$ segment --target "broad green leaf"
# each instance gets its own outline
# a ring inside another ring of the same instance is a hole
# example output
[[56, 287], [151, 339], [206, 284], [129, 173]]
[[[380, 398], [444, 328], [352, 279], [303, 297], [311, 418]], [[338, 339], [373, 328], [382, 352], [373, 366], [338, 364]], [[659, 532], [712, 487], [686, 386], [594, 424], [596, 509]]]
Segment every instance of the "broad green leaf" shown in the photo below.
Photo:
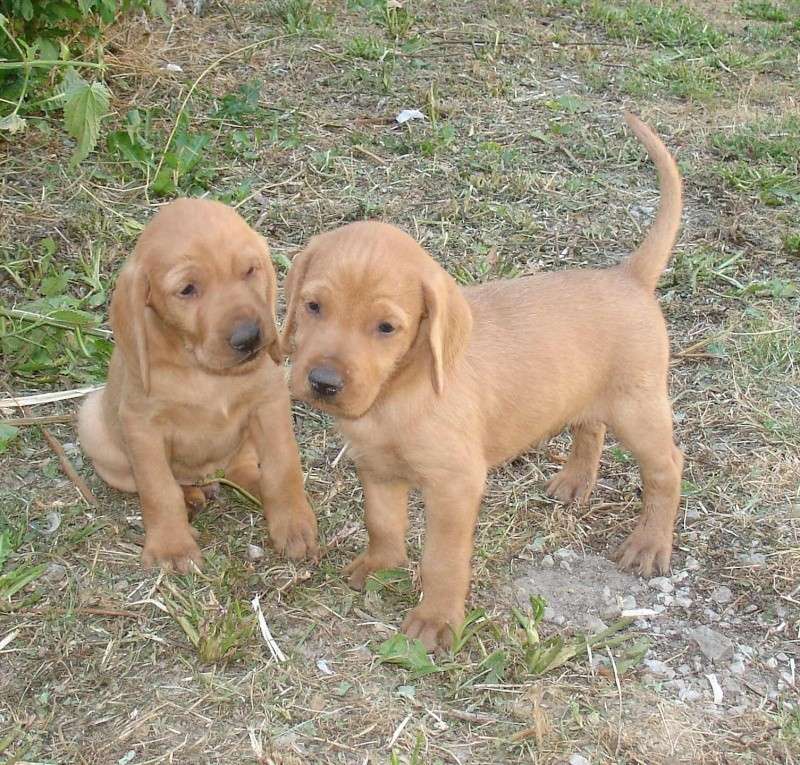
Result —
[[9, 445], [18, 435], [19, 429], [13, 426], [0, 423], [0, 454], [6, 451]]
[[402, 633], [398, 633], [382, 643], [378, 648], [378, 655], [382, 663], [394, 664], [411, 671], [415, 675], [419, 676], [434, 673], [441, 671], [429, 657], [423, 644], [417, 639], [411, 639]]
[[72, 69], [68, 69], [63, 82], [65, 126], [68, 132], [78, 143], [70, 163], [73, 167], [87, 157], [97, 144], [101, 122], [108, 109], [111, 94], [102, 82], [88, 83]]

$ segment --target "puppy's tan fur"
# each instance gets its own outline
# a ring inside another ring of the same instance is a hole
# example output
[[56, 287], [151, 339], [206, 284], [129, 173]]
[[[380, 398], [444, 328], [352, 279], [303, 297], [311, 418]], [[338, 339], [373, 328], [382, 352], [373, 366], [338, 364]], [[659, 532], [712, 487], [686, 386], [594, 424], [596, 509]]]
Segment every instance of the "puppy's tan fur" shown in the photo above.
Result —
[[[282, 362], [274, 316], [276, 281], [266, 242], [232, 209], [213, 201], [181, 199], [166, 206], [148, 224], [119, 277], [111, 305], [111, 320], [116, 342], [106, 388], [87, 399], [79, 414], [79, 438], [100, 476], [115, 489], [140, 494], [145, 532], [143, 562], [184, 571], [203, 560], [187, 516], [186, 504], [193, 508], [204, 503], [203, 493], [191, 484], [224, 469], [227, 477], [261, 497], [273, 544], [296, 559], [316, 551], [316, 521], [305, 499], [298, 452], [292, 429], [288, 391], [281, 368]], [[230, 345], [233, 330], [243, 322], [254, 322], [261, 330], [260, 346], [245, 354]]]
[[[405, 621], [403, 629], [430, 647], [448, 642], [450, 629], [462, 622], [469, 581], [473, 533], [488, 470], [570, 425], [574, 438], [567, 465], [549, 484], [549, 492], [563, 501], [585, 500], [593, 489], [606, 426], [611, 427], [640, 463], [644, 487], [643, 510], [637, 527], [618, 552], [621, 566], [647, 574], [668, 569], [680, 489], [682, 455], [673, 442], [670, 404], [667, 395], [668, 342], [665, 324], [653, 291], [676, 238], [681, 212], [681, 180], [675, 163], [659, 139], [635, 117], [626, 116], [628, 125], [644, 144], [659, 172], [662, 197], [658, 215], [643, 244], [625, 263], [611, 269], [557, 272], [462, 289], [410, 237], [389, 225], [369, 222], [355, 223], [317, 237], [295, 258], [287, 284], [289, 304], [284, 341], [293, 348], [292, 393], [333, 414], [351, 449], [364, 488], [369, 544], [349, 567], [350, 583], [359, 588], [372, 571], [405, 563], [406, 499], [410, 486], [421, 487], [425, 501], [427, 538], [421, 562], [422, 600]], [[321, 367], [340, 375], [344, 387], [337, 394], [322, 398], [309, 387], [308, 372]]]

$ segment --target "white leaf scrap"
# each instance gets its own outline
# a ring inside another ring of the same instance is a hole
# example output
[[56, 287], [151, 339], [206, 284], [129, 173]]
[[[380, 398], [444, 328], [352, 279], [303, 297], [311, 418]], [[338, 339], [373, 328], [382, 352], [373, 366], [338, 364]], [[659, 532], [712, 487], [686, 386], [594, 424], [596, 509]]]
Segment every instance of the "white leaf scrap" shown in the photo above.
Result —
[[412, 120], [425, 120], [425, 116], [419, 109], [407, 109], [402, 111], [396, 116], [395, 121], [401, 125]]
[[279, 662], [284, 662], [287, 658], [275, 641], [270, 631], [260, 605], [260, 601], [259, 596], [255, 596], [251, 603], [251, 605], [258, 619], [260, 630], [272, 656], [272, 658]]
[[718, 705], [722, 703], [723, 697], [723, 692], [715, 674], [711, 674], [705, 675], [711, 687], [713, 694], [713, 698], [714, 704]]

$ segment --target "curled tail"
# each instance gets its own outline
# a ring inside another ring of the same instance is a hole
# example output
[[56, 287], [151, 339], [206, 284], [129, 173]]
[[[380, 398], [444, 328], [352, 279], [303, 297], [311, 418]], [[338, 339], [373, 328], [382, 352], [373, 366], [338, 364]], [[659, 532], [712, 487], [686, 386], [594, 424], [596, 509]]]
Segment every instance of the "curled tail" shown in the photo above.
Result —
[[654, 290], [660, 276], [668, 261], [680, 227], [682, 204], [682, 186], [681, 177], [675, 161], [658, 136], [646, 125], [634, 115], [626, 113], [624, 117], [626, 123], [642, 144], [656, 167], [659, 178], [661, 199], [656, 217], [644, 240], [623, 266], [638, 282], [649, 289]]

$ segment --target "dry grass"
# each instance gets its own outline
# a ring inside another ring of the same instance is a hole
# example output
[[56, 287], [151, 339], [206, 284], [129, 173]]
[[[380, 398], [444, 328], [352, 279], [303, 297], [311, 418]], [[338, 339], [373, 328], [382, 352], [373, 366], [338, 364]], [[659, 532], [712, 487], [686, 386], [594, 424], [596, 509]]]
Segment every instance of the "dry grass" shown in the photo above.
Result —
[[[735, 637], [763, 656], [782, 651], [797, 658], [800, 635], [800, 381], [798, 377], [798, 174], [797, 25], [748, 19], [729, 2], [682, 3], [698, 17], [667, 19], [684, 36], [666, 43], [647, 3], [477, 0], [462, 4], [410, 1], [411, 27], [369, 0], [323, 4], [277, 0], [267, 3], [210, 4], [201, 18], [177, 12], [171, 28], [138, 19], [116, 29], [109, 47], [109, 81], [116, 100], [105, 133], [124, 129], [129, 108], [150, 116], [142, 134], [158, 161], [189, 88], [205, 71], [186, 107], [187, 135], [207, 135], [202, 162], [177, 181], [182, 193], [210, 193], [233, 204], [267, 236], [279, 261], [321, 229], [369, 215], [402, 224], [463, 282], [566, 267], [615, 263], [639, 239], [657, 201], [654, 172], [621, 124], [621, 106], [641, 112], [677, 153], [686, 178], [686, 225], [660, 293], [675, 352], [671, 380], [678, 438], [688, 457], [676, 565], [691, 556], [703, 562], [694, 584], [701, 594], [727, 583], [746, 617]], [[86, 464], [80, 468], [102, 504], [97, 512], [81, 502], [36, 428], [25, 428], [2, 456], [0, 522], [14, 548], [0, 574], [44, 563], [48, 570], [0, 605], [0, 755], [12, 762], [107, 763], [561, 763], [578, 751], [594, 763], [792, 763], [800, 760], [796, 685], [769, 696], [761, 657], [748, 667], [751, 706], [722, 714], [708, 702], [681, 703], [633, 669], [619, 683], [577, 661], [538, 679], [525, 672], [507, 593], [516, 559], [567, 545], [605, 553], [631, 528], [637, 509], [639, 477], [626, 454], [612, 445], [604, 454], [599, 487], [589, 508], [562, 508], [543, 496], [543, 483], [565, 458], [565, 436], [497, 471], [490, 480], [477, 537], [472, 603], [487, 609], [496, 626], [475, 636], [446, 672], [419, 678], [376, 659], [375, 647], [393, 632], [415, 596], [406, 587], [389, 585], [365, 596], [348, 591], [339, 571], [364, 543], [360, 487], [347, 460], [331, 466], [342, 445], [325, 418], [298, 405], [296, 417], [308, 483], [328, 549], [318, 567], [291, 566], [270, 553], [250, 561], [248, 544], [263, 545], [263, 528], [255, 510], [227, 493], [196, 521], [209, 564], [201, 576], [163, 578], [139, 569], [141, 526], [136, 501], [105, 488]], [[127, 165], [105, 148], [74, 173], [65, 170], [70, 147], [44, 122], [16, 144], [0, 144], [0, 298], [8, 308], [40, 296], [45, 279], [67, 269], [74, 273], [62, 291], [79, 299], [92, 292], [85, 264], [95, 264], [101, 281], [98, 301], [80, 306], [99, 315], [117, 269], [158, 200], [149, 185], [153, 169]], [[11, 353], [0, 360], [3, 395], [74, 386], [102, 375], [102, 362], [83, 356], [68, 337], [39, 338], [52, 358], [69, 346], [71, 359], [32, 373]], [[287, 662], [273, 662], [248, 608], [255, 593]], [[251, 80], [261, 89], [250, 112], [223, 98]], [[399, 129], [391, 121], [403, 108], [421, 108], [429, 120]], [[483, 660], [498, 651], [507, 659], [504, 677], [486, 679]], [[67, 401], [3, 416], [70, 413], [75, 405]], [[422, 528], [415, 498], [410, 549], [418, 551]], [[659, 659], [688, 647], [656, 638]], [[70, 424], [49, 425], [61, 442], [75, 441]], [[55, 242], [54, 261], [42, 266], [45, 239]], [[796, 2], [774, 3], [799, 18]], [[753, 551], [766, 554], [763, 565], [748, 562]], [[700, 601], [690, 621], [704, 620]], [[61, 526], [47, 534], [52, 512]]]

